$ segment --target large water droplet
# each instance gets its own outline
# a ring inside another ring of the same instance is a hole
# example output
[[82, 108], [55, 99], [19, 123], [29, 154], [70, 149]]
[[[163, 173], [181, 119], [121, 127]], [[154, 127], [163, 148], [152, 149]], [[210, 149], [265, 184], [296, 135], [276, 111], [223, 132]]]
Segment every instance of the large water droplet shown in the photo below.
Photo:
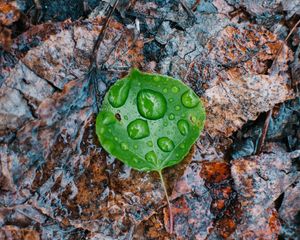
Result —
[[199, 103], [199, 97], [191, 90], [189, 90], [184, 93], [183, 94], [181, 98], [183, 105], [188, 108], [192, 108], [198, 105]]
[[150, 135], [149, 129], [147, 121], [141, 119], [137, 119], [133, 121], [127, 126], [127, 131], [130, 138], [135, 139], [139, 139], [144, 138]]
[[124, 105], [127, 99], [129, 93], [130, 85], [127, 80], [121, 80], [119, 81], [118, 81], [111, 87], [109, 91], [108, 100], [112, 106], [116, 108], [120, 107]]
[[145, 90], [141, 90], [138, 94], [137, 101], [138, 110], [140, 114], [144, 117], [148, 119], [154, 120], [159, 119], [163, 117], [167, 109], [167, 105], [166, 100], [162, 94], [158, 92], [148, 89], [143, 89]]
[[188, 133], [189, 129], [189, 125], [187, 121], [185, 120], [180, 120], [177, 122], [177, 126], [179, 130], [182, 135], [186, 135]]
[[163, 138], [159, 138], [157, 141], [157, 143], [160, 149], [165, 152], [169, 152], [173, 150], [174, 148], [174, 144], [172, 140], [167, 137], [161, 137]]
[[152, 151], [148, 152], [145, 156], [145, 159], [148, 161], [155, 163], [157, 162], [157, 156], [154, 151]]

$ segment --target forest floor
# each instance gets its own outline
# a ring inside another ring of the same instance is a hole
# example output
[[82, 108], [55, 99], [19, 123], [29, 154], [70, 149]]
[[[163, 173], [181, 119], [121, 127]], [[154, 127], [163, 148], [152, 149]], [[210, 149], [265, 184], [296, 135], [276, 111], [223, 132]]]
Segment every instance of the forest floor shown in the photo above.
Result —
[[[0, 239], [143, 239], [148, 240], [185, 239], [300, 239], [300, 45], [300, 2], [296, 0], [200, 0], [118, 0], [22, 0], [12, 1], [0, 0]], [[124, 165], [103, 150], [95, 135], [95, 118], [105, 94], [113, 83], [127, 74], [133, 66], [147, 72], [164, 74], [181, 80], [193, 89], [204, 102], [207, 117], [204, 131], [183, 162], [164, 171], [174, 215], [174, 232], [168, 232], [168, 214], [164, 192], [157, 174], [138, 172]]]

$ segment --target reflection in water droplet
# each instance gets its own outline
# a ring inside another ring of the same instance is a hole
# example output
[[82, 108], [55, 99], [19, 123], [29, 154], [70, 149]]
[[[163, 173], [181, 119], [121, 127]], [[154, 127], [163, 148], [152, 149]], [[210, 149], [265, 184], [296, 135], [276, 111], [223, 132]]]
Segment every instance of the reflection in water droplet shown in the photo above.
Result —
[[163, 138], [159, 138], [157, 141], [157, 143], [160, 149], [165, 152], [169, 152], [173, 150], [174, 146], [174, 144], [172, 140], [167, 137], [161, 137]]
[[115, 115], [111, 112], [104, 111], [99, 114], [101, 114], [100, 116], [102, 124], [107, 125], [112, 124], [110, 123], [116, 122], [116, 120]]
[[148, 161], [152, 162], [156, 164], [157, 162], [157, 156], [154, 151], [152, 151], [148, 152], [145, 156], [145, 159]]
[[149, 147], [152, 147], [153, 145], [152, 141], [148, 141], [147, 144]]
[[183, 94], [181, 98], [181, 100], [184, 106], [188, 108], [192, 108], [198, 105], [199, 103], [199, 97], [191, 90], [189, 90], [184, 93]]
[[130, 87], [130, 85], [128, 81], [124, 80], [119, 80], [111, 87], [109, 91], [108, 100], [111, 105], [116, 108], [120, 107], [124, 105], [127, 99]]
[[179, 111], [180, 110], [180, 106], [178, 105], [176, 105], [175, 108], [176, 111]]
[[140, 114], [144, 117], [148, 119], [154, 120], [159, 119], [163, 117], [167, 109], [167, 105], [166, 100], [162, 94], [158, 92], [148, 89], [143, 89], [145, 90], [141, 90], [138, 94], [137, 101], [138, 110]]
[[176, 86], [173, 86], [171, 90], [172, 90], [173, 93], [177, 93], [179, 90], [180, 89]]
[[170, 120], [174, 120], [175, 116], [175, 115], [171, 113], [171, 115], [170, 113], [168, 117], [169, 119]]
[[127, 131], [130, 138], [135, 139], [139, 139], [144, 138], [150, 135], [149, 129], [147, 121], [141, 119], [137, 119], [133, 121], [127, 126]]
[[167, 87], [166, 89], [165, 87], [163, 90], [164, 93], [167, 93], [168, 91]]
[[189, 125], [187, 121], [185, 120], [180, 120], [177, 122], [177, 126], [181, 134], [184, 135], [188, 134], [189, 129]]
[[121, 149], [126, 151], [127, 149], [128, 151], [128, 145], [126, 143], [122, 143], [121, 145]]

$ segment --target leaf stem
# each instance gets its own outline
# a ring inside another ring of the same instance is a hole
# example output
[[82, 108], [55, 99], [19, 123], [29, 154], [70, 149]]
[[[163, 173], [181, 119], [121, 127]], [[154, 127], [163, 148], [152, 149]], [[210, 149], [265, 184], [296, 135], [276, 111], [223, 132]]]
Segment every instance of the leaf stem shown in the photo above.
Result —
[[165, 182], [162, 174], [162, 170], [161, 170], [159, 171], [158, 172], [158, 173], [160, 177], [161, 183], [163, 187], [165, 194], [168, 206], [169, 212], [169, 231], [171, 235], [173, 231], [173, 215], [170, 202], [169, 199], [169, 197], [167, 191]]

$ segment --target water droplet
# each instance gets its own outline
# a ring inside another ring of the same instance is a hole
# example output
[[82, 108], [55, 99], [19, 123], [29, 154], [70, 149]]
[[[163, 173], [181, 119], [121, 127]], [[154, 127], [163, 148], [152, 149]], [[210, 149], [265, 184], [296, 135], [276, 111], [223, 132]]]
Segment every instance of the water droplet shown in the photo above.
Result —
[[138, 149], [138, 145], [135, 144], [133, 147], [135, 148], [133, 149]]
[[151, 147], [153, 146], [153, 142], [152, 141], [148, 141], [147, 144], [150, 148]]
[[112, 131], [112, 129], [108, 129], [108, 132], [111, 133]]
[[124, 117], [125, 120], [128, 120], [128, 116], [126, 114]]
[[167, 105], [166, 100], [162, 94], [158, 92], [148, 89], [143, 89], [145, 90], [141, 90], [138, 94], [137, 101], [138, 110], [140, 114], [144, 117], [148, 119], [154, 120], [159, 119], [163, 117], [167, 109]]
[[184, 150], [185, 146], [184, 144], [180, 144], [179, 146], [182, 150], [183, 148]]
[[172, 140], [167, 137], [161, 137], [163, 138], [159, 138], [157, 141], [157, 143], [160, 149], [165, 152], [169, 152], [173, 150], [174, 146], [174, 144]]
[[107, 125], [111, 124], [112, 123], [116, 122], [116, 120], [115, 115], [111, 112], [104, 111], [100, 113], [100, 117], [102, 124]]
[[168, 126], [168, 122], [165, 121], [163, 124], [163, 126], [166, 126], [164, 127]]
[[190, 115], [190, 119], [193, 124], [195, 124], [196, 120], [196, 117], [192, 115]]
[[118, 137], [114, 137], [114, 140], [117, 141], [118, 141]]
[[165, 87], [163, 90], [164, 93], [167, 93], [168, 91], [167, 87], [166, 89]]
[[147, 121], [141, 119], [137, 119], [133, 121], [127, 126], [127, 131], [130, 138], [135, 139], [139, 139], [144, 138], [150, 135], [149, 129]]
[[121, 149], [126, 151], [127, 149], [128, 151], [128, 145], [125, 143], [121, 143]]
[[181, 109], [179, 105], [176, 105], [175, 108], [176, 111], [179, 111]]
[[182, 135], [186, 135], [188, 133], [189, 129], [189, 125], [187, 121], [185, 120], [180, 120], [177, 122], [177, 126], [179, 130]]
[[175, 116], [172, 112], [171, 115], [170, 113], [168, 117], [169, 119], [170, 120], [174, 120]]
[[172, 98], [170, 98], [169, 101], [171, 103], [175, 100]]
[[124, 105], [127, 99], [129, 93], [130, 85], [128, 81], [124, 80], [119, 80], [110, 88], [108, 96], [108, 100], [111, 105], [116, 108], [120, 107]]
[[176, 157], [179, 157], [179, 154], [176, 154]]
[[173, 93], [177, 93], [179, 90], [180, 89], [176, 86], [173, 86], [171, 90], [172, 90]]
[[105, 140], [107, 141], [103, 141], [102, 144], [102, 145], [106, 151], [107, 150], [109, 152], [110, 152], [114, 151], [115, 145], [115, 143], [109, 140]]
[[181, 100], [184, 106], [188, 108], [192, 108], [198, 105], [199, 103], [199, 97], [191, 90], [189, 90], [184, 93], [183, 94], [181, 98]]
[[138, 163], [138, 159], [134, 158], [133, 159], [132, 158], [133, 162]]
[[157, 162], [157, 156], [154, 151], [152, 151], [148, 152], [145, 156], [145, 159], [148, 161], [155, 163]]

